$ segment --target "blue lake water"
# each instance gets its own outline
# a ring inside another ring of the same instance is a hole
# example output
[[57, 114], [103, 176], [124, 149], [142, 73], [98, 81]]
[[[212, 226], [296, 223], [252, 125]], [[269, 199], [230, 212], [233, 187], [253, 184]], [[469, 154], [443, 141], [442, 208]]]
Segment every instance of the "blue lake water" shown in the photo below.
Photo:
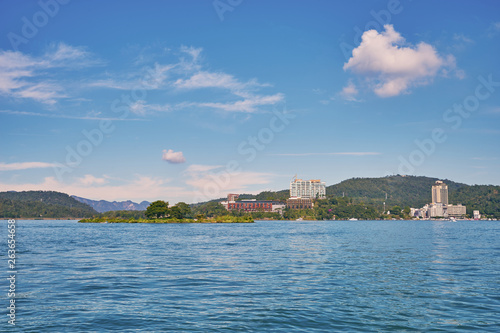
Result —
[[[466, 331], [500, 332], [500, 222], [374, 221], [269, 222], [263, 221], [252, 224], [80, 224], [74, 221], [17, 221], [16, 329], [7, 324], [8, 282], [3, 276], [0, 331], [60, 332], [117, 331], [264, 332], [320, 332], [353, 331], [361, 332]], [[7, 278], [7, 221], [0, 221], [0, 255]]]

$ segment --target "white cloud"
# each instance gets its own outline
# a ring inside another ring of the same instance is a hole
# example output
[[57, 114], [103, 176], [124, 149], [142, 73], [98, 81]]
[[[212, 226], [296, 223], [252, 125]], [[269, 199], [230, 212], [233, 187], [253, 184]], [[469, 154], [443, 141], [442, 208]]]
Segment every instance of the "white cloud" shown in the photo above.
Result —
[[18, 51], [0, 51], [0, 94], [18, 99], [29, 99], [46, 104], [52, 105], [56, 103], [58, 99], [67, 97], [64, 93], [64, 89], [61, 85], [46, 78], [45, 71], [54, 68], [68, 68], [83, 67], [98, 64], [100, 61], [94, 60], [91, 54], [80, 48], [69, 46], [63, 43], [52, 44], [44, 55], [40, 57], [35, 57], [24, 54]]
[[[198, 48], [182, 46], [180, 49], [181, 55], [176, 61], [166, 64], [155, 63], [154, 67], [146, 67], [134, 73], [96, 80], [87, 83], [87, 87], [107, 88], [125, 90], [130, 90], [140, 87], [146, 90], [154, 90], [163, 89], [177, 95], [188, 94], [201, 89], [212, 89], [211, 101], [183, 101], [175, 103], [176, 109], [182, 109], [188, 107], [208, 108], [228, 112], [243, 112], [250, 113], [258, 111], [260, 107], [273, 105], [284, 100], [284, 95], [280, 93], [270, 94], [258, 93], [263, 88], [272, 86], [270, 84], [258, 82], [256, 78], [245, 81], [240, 80], [233, 75], [218, 71], [211, 71], [203, 70], [200, 60], [202, 56], [202, 49]], [[142, 116], [150, 112], [160, 112], [173, 110], [170, 105], [154, 104], [148, 104], [143, 99], [132, 103], [131, 111]]]
[[171, 149], [167, 150], [163, 150], [162, 160], [163, 158], [163, 160], [169, 162], [167, 163], [178, 164], [183, 163], [186, 161], [184, 156], [182, 152], [175, 152]]
[[460, 33], [462, 34], [455, 33], [453, 36], [453, 40], [466, 43], [472, 43], [475, 42], [471, 39], [467, 37], [464, 34]]
[[211, 108], [223, 111], [232, 112], [239, 112], [252, 113], [258, 111], [258, 107], [268, 105], [273, 105], [278, 103], [284, 100], [284, 95], [280, 93], [274, 95], [260, 96], [250, 96], [242, 100], [234, 102], [221, 103], [219, 102], [215, 103], [211, 102], [205, 103], [190, 103], [191, 106], [204, 107]]
[[78, 179], [78, 183], [79, 183], [84, 186], [98, 185], [102, 185], [108, 183], [108, 180], [105, 178], [99, 178], [89, 174], [86, 174], [85, 176]]
[[361, 44], [353, 50], [352, 56], [344, 66], [344, 70], [349, 70], [366, 78], [373, 84], [372, 89], [379, 97], [388, 97], [395, 96], [408, 91], [411, 87], [428, 84], [438, 73], [439, 69], [453, 68], [455, 64], [453, 56], [441, 57], [431, 45], [421, 42], [414, 47], [410, 45], [406, 46], [405, 40], [399, 33], [395, 31], [392, 25], [384, 25], [385, 31], [379, 33], [375, 30], [370, 30], [363, 33]]
[[342, 97], [343, 98], [350, 101], [356, 101], [356, 99], [354, 96], [358, 95], [358, 91], [354, 83], [350, 80], [348, 83], [348, 85], [343, 88], [340, 94]]
[[146, 101], [142, 100], [138, 100], [130, 106], [130, 111], [133, 113], [140, 115], [144, 115], [148, 113], [149, 112], [167, 112], [172, 110], [171, 106], [167, 104], [163, 105], [155, 104], [147, 104]]
[[199, 71], [187, 79], [179, 79], [173, 84], [177, 87], [183, 89], [217, 88], [227, 89], [236, 93], [255, 87], [259, 87], [270, 86], [266, 84], [260, 84], [254, 79], [247, 82], [242, 82], [238, 80], [231, 75], [220, 72], [215, 72]]
[[500, 31], [500, 21], [496, 21], [498, 22], [492, 22], [487, 30], [488, 34], [489, 37], [493, 37], [497, 35]]
[[0, 161], [0, 171], [10, 171], [21, 170], [39, 168], [48, 168], [53, 167], [56, 165], [52, 163], [38, 162], [31, 162], [9, 163], [1, 163]]
[[100, 120], [123, 121], [148, 121], [140, 118], [132, 118], [110, 117], [99, 117], [91, 112], [89, 114], [81, 116], [68, 115], [64, 114], [48, 113], [42, 113], [22, 111], [12, 110], [0, 110], [0, 113], [15, 115], [24, 116], [31, 116], [51, 118], [73, 119], [86, 120]]
[[[39, 183], [10, 184], [0, 183], [0, 189], [3, 191], [11, 190], [18, 191], [41, 190], [49, 191], [56, 191], [94, 200], [131, 200], [139, 202], [145, 200], [186, 200], [194, 196], [194, 192], [181, 187], [173, 186], [168, 186], [170, 180], [159, 178], [155, 178], [146, 176], [136, 175], [135, 179], [117, 184], [105, 184], [93, 183], [84, 185], [81, 178], [71, 184], [67, 184], [60, 182], [53, 177], [46, 177], [43, 182]], [[99, 180], [101, 178], [94, 178]]]
[[187, 177], [186, 184], [193, 186], [196, 190], [196, 197], [192, 200], [196, 202], [214, 199], [224, 197], [229, 193], [233, 192], [238, 193], [258, 193], [262, 189], [257, 189], [251, 190], [251, 186], [269, 184], [274, 175], [269, 173], [253, 172], [229, 169], [223, 166], [217, 165], [192, 165], [183, 173]]

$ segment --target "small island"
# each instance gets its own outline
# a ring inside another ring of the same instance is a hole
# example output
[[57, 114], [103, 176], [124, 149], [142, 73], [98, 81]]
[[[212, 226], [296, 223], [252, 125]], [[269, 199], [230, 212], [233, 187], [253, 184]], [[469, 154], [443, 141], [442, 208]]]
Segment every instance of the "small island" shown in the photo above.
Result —
[[226, 216], [220, 216], [213, 218], [202, 218], [198, 219], [186, 218], [181, 219], [173, 218], [157, 218], [149, 219], [137, 218], [139, 219], [131, 218], [127, 219], [117, 218], [109, 218], [101, 217], [82, 219], [78, 221], [81, 223], [161, 223], [226, 223], [252, 223], [255, 221], [249, 216], [240, 217]]
[[150, 204], [146, 210], [143, 216], [132, 213], [130, 214], [121, 214], [116, 212], [113, 214], [103, 214], [89, 218], [79, 220], [80, 223], [161, 223], [159, 224], [168, 223], [253, 223], [254, 221], [251, 215], [238, 216], [224, 215], [219, 215], [207, 216], [204, 214], [198, 214], [194, 217], [191, 217], [191, 210], [188, 204], [181, 202], [170, 208], [168, 202], [159, 200]]

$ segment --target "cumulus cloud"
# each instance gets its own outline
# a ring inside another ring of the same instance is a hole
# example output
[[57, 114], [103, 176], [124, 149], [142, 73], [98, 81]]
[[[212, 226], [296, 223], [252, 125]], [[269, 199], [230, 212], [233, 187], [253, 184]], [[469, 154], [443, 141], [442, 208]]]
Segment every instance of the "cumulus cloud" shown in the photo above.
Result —
[[175, 152], [171, 149], [167, 150], [163, 150], [163, 154], [162, 158], [163, 160], [169, 162], [167, 163], [178, 164], [183, 163], [186, 161], [184, 156], [182, 152]]
[[79, 177], [78, 181], [81, 185], [85, 186], [98, 185], [102, 185], [107, 183], [109, 181], [105, 178], [99, 178], [89, 174], [87, 174], [80, 178]]
[[387, 97], [396, 96], [407, 91], [415, 86], [428, 84], [441, 70], [449, 71], [455, 67], [455, 60], [453, 56], [441, 57], [433, 47], [425, 42], [421, 42], [415, 46], [407, 45], [404, 38], [390, 25], [384, 25], [385, 31], [380, 33], [375, 30], [370, 30], [363, 33], [361, 44], [353, 50], [351, 58], [345, 63], [343, 68], [366, 78], [371, 84], [370, 88], [380, 97]]

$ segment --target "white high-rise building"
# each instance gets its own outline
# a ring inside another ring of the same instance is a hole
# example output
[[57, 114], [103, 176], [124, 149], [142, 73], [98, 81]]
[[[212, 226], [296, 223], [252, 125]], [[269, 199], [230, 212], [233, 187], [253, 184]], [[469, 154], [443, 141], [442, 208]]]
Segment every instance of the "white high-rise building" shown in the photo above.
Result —
[[444, 205], [448, 205], [448, 186], [444, 183], [441, 181], [436, 181], [435, 185], [432, 186], [432, 204], [436, 204], [440, 203]]
[[318, 198], [322, 199], [326, 197], [326, 186], [325, 182], [321, 182], [319, 179], [315, 180], [303, 180], [295, 177], [290, 183], [290, 197], [295, 198], [312, 198], [310, 199]]

